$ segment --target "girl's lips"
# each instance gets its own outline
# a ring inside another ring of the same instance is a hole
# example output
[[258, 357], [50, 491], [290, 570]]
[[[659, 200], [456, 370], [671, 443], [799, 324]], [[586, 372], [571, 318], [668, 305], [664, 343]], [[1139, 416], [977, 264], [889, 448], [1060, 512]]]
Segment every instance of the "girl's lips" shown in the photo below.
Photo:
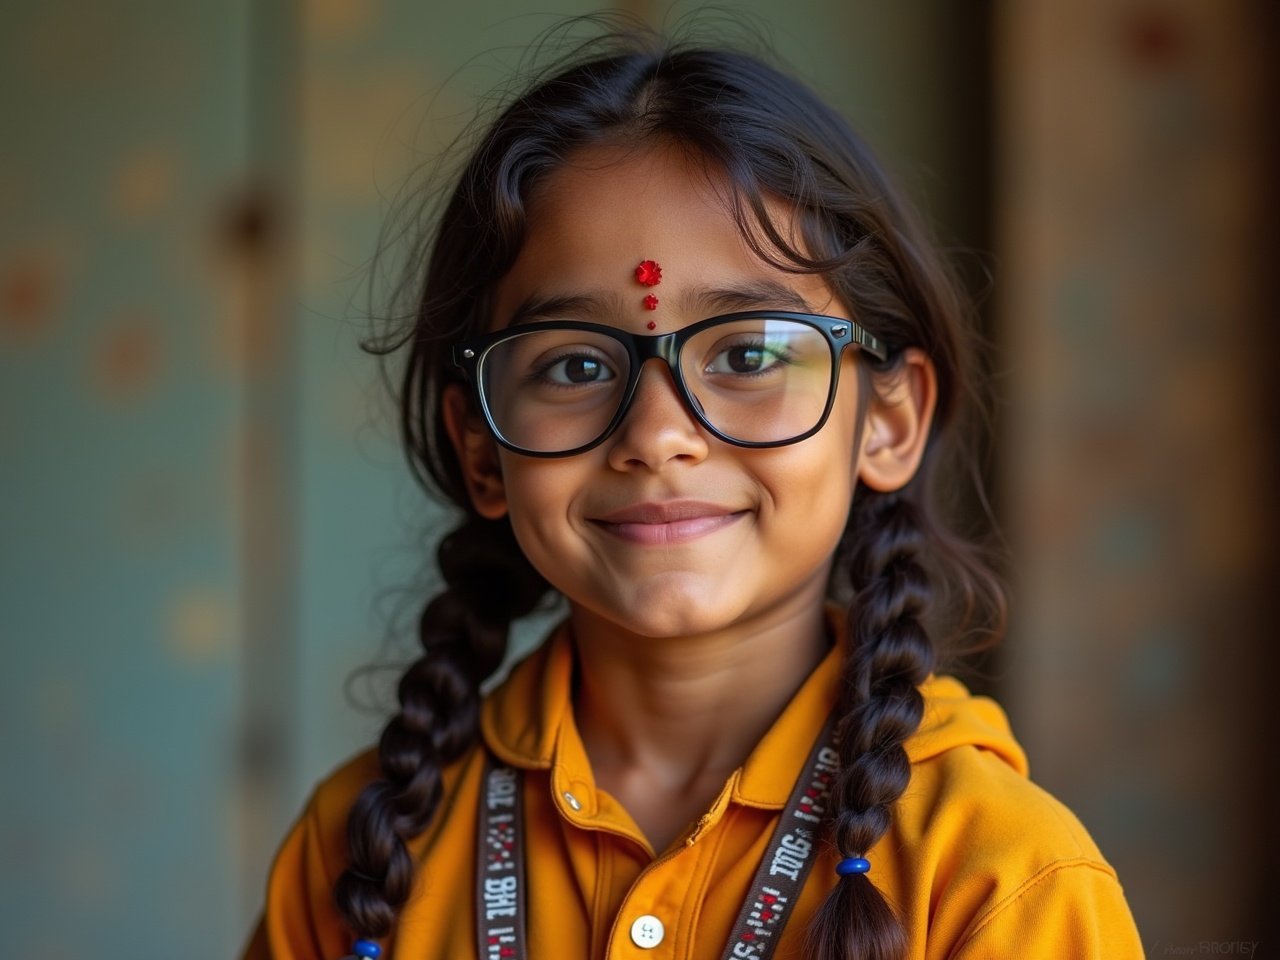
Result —
[[593, 523], [612, 535], [631, 543], [645, 545], [667, 545], [688, 542], [733, 524], [748, 511], [734, 510], [717, 504], [692, 501], [669, 501], [669, 502], [636, 504], [593, 519]]

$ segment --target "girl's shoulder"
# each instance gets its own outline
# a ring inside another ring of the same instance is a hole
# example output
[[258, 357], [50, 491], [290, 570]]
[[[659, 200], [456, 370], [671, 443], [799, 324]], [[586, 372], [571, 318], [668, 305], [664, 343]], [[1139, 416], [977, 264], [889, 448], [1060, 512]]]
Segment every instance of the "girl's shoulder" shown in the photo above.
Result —
[[[460, 757], [442, 768], [442, 807], [447, 808], [454, 793], [478, 787], [477, 775], [488, 749], [506, 761], [510, 752], [538, 753], [547, 751], [540, 725], [532, 722], [542, 700], [548, 699], [546, 674], [551, 666], [564, 667], [562, 663], [547, 663], [570, 656], [558, 632], [515, 664], [498, 688], [484, 698], [481, 710], [482, 736]], [[302, 818], [322, 841], [321, 849], [327, 864], [332, 864], [334, 880], [346, 864], [346, 821], [362, 790], [382, 778], [378, 746], [373, 744], [336, 765], [315, 784]], [[543, 765], [518, 756], [515, 761], [523, 766]], [[563, 691], [550, 700], [565, 699]]]
[[[280, 960], [313, 956], [341, 956], [349, 952], [350, 940], [332, 897], [337, 880], [350, 863], [347, 821], [363, 790], [383, 778], [376, 745], [351, 756], [318, 781], [274, 857], [268, 876], [264, 913], [242, 960]], [[482, 748], [478, 744], [442, 769], [439, 809], [452, 810], [460, 793], [478, 792]], [[410, 855], [416, 857], [440, 830], [443, 817], [433, 817], [429, 829], [408, 843]], [[450, 854], [460, 864], [469, 858], [473, 845], [469, 839]]]
[[1028, 756], [1015, 737], [1005, 711], [993, 698], [971, 694], [961, 681], [951, 676], [932, 676], [921, 688], [926, 708], [919, 730], [904, 744], [912, 764], [912, 778], [894, 813], [899, 827], [928, 848], [943, 848], [962, 842], [968, 856], [994, 856], [1006, 861], [1011, 857], [1026, 858], [1025, 866], [1057, 860], [1086, 859], [1106, 863], [1080, 819], [1063, 803], [1030, 779]]
[[[317, 782], [308, 800], [300, 822], [312, 838], [323, 864], [323, 873], [334, 882], [348, 864], [347, 831], [348, 819], [362, 792], [373, 783], [383, 779], [377, 746], [371, 746], [348, 758]], [[477, 742], [457, 759], [445, 765], [440, 772], [441, 785], [438, 809], [450, 809], [459, 790], [477, 791], [478, 774], [483, 765], [484, 746]], [[441, 818], [433, 817], [428, 829], [408, 844], [411, 850], [426, 844], [439, 827]]]
[[927, 708], [919, 732], [905, 743], [912, 765], [912, 779], [894, 809], [892, 834], [900, 850], [909, 851], [910, 867], [903, 878], [905, 897], [936, 906], [931, 912], [930, 935], [979, 955], [997, 955], [1005, 947], [1060, 936], [1071, 942], [1087, 929], [1099, 944], [1080, 943], [1078, 956], [1141, 956], [1141, 947], [1117, 875], [1080, 819], [1067, 805], [1030, 779], [1026, 754], [1015, 738], [1004, 710], [991, 698], [971, 695], [961, 682], [951, 677], [931, 677], [922, 688]]
[[961, 832], [972, 838], [976, 832], [994, 851], [1006, 856], [1017, 848], [1029, 856], [1104, 859], [1086, 829], [1066, 805], [1030, 779], [1030, 767], [1025, 751], [1015, 737], [1005, 711], [993, 698], [971, 694], [961, 681], [951, 676], [933, 676], [921, 687], [926, 709], [918, 731], [904, 744], [912, 764], [912, 779], [896, 813], [905, 829], [910, 825], [922, 839], [934, 835], [944, 841]]
[[[363, 789], [381, 777], [377, 745], [372, 745], [344, 760], [317, 781], [307, 802], [303, 817], [316, 828], [318, 835], [326, 839], [327, 861], [336, 865], [345, 865], [345, 825], [347, 816]], [[334, 845], [339, 839], [344, 843], [340, 851]]]

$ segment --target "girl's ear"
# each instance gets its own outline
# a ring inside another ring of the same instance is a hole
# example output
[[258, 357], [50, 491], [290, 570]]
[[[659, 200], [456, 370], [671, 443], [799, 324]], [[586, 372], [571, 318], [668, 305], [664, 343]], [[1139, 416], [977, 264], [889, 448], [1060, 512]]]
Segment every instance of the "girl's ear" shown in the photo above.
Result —
[[477, 512], [486, 519], [499, 519], [507, 513], [507, 501], [497, 446], [484, 424], [473, 412], [465, 388], [458, 384], [449, 384], [444, 388], [441, 407], [446, 429], [458, 458], [471, 501]]
[[907, 484], [915, 474], [924, 453], [937, 398], [937, 379], [935, 367], [929, 357], [917, 347], [904, 350], [902, 366], [892, 374], [888, 374], [884, 383], [877, 383], [878, 391], [873, 391], [864, 428], [858, 464], [858, 476], [868, 487], [881, 492], [897, 490]]

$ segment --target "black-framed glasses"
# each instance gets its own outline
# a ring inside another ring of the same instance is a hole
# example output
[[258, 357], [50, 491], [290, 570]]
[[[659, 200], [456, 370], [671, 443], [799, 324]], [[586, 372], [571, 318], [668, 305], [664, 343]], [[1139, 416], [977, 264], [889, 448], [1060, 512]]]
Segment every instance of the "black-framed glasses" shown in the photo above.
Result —
[[638, 335], [611, 326], [577, 321], [550, 321], [519, 325], [454, 345], [453, 360], [474, 386], [479, 407], [497, 441], [513, 451], [535, 457], [570, 456], [590, 449], [606, 439], [627, 415], [644, 363], [656, 358], [666, 362], [683, 402], [700, 424], [720, 440], [742, 447], [773, 447], [798, 442], [819, 431], [833, 406], [843, 348], [854, 345], [882, 361], [888, 356], [883, 344], [851, 320], [803, 313], [757, 310], [712, 317], [666, 334]]

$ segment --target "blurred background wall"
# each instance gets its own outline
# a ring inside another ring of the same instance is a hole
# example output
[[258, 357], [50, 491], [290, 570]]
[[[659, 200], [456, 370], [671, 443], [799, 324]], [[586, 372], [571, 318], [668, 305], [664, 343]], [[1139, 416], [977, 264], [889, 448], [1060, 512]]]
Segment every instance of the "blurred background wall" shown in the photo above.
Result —
[[[414, 167], [442, 147], [553, 16], [593, 9], [561, 1], [532, 14], [514, 0], [477, 0], [457, 7], [400, 0], [184, 3], [4, 0], [0, 4], [0, 635], [0, 910], [12, 952], [34, 958], [225, 957], [237, 953], [260, 906], [267, 863], [316, 779], [377, 736], [395, 677], [386, 671], [347, 681], [362, 664], [407, 654], [411, 619], [430, 585], [430, 553], [442, 517], [410, 484], [374, 363], [357, 348], [367, 329], [362, 285], [384, 213]], [[973, 684], [1002, 698], [1031, 754], [1033, 776], [1077, 811], [1119, 871], [1151, 955], [1280, 956], [1276, 773], [1273, 617], [1275, 613], [1275, 335], [1277, 7], [1267, 2], [1188, 0], [987, 3], [755, 0], [735, 6], [764, 22], [780, 55], [850, 116], [925, 210], [981, 300], [997, 406], [989, 480], [1013, 553], [1014, 608], [1010, 636]], [[633, 0], [629, 12], [659, 22], [667, 6]]]

